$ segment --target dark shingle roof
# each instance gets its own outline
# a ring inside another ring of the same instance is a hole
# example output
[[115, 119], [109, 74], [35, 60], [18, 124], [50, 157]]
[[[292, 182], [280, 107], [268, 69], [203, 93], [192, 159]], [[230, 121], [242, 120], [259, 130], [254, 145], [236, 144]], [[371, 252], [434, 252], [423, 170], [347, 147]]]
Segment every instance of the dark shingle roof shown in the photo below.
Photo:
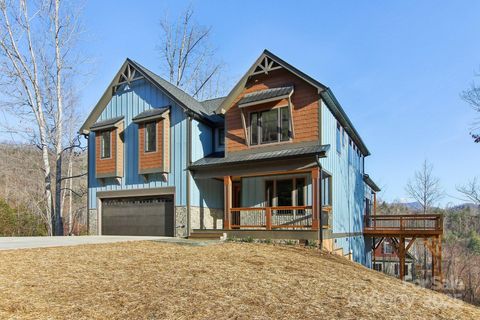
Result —
[[167, 91], [173, 98], [183, 106], [202, 116], [207, 116], [209, 114], [201, 103], [184, 91], [141, 65], [135, 61], [129, 60], [132, 64], [143, 72], [148, 77], [155, 82], [161, 87]]
[[226, 97], [218, 97], [220, 98], [215, 98], [202, 101], [201, 103], [205, 109], [209, 114], [211, 114], [215, 113], [215, 112], [221, 104], [225, 98]]
[[169, 110], [169, 106], [165, 106], [167, 107], [155, 108], [153, 108], [145, 111], [132, 118], [132, 121], [138, 121], [143, 119], [161, 115], [167, 111]]
[[327, 152], [331, 145], [314, 145], [310, 146], [272, 151], [260, 152], [248, 154], [237, 154], [229, 155], [226, 157], [211, 156], [203, 158], [193, 163], [190, 167], [192, 169], [207, 166], [239, 163], [251, 161], [267, 160], [303, 156], [314, 155]]
[[114, 125], [118, 122], [124, 119], [123, 115], [119, 117], [116, 117], [94, 123], [90, 128], [90, 130], [94, 131], [95, 129], [106, 128], [110, 127]]
[[288, 95], [294, 90], [293, 86], [290, 86], [286, 87], [282, 87], [269, 89], [258, 91], [244, 95], [243, 98], [238, 101], [238, 105], [247, 104], [255, 102], [274, 98]]

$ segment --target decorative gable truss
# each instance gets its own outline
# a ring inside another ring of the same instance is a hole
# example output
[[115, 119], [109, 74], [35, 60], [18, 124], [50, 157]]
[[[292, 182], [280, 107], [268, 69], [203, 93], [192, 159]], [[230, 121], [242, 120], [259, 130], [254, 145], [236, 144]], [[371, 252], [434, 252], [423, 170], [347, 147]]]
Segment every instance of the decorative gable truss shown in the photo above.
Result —
[[280, 69], [283, 67], [269, 57], [265, 55], [264, 59], [259, 62], [256, 66], [254, 70], [251, 74], [251, 75], [264, 74], [262, 73], [267, 74], [271, 71], [275, 70]]
[[143, 79], [143, 77], [131, 64], [127, 64], [122, 72], [119, 77], [117, 82], [114, 86], [113, 84], [112, 91], [114, 95], [117, 92], [120, 87], [125, 85], [125, 88], [128, 89], [131, 83], [136, 80]]

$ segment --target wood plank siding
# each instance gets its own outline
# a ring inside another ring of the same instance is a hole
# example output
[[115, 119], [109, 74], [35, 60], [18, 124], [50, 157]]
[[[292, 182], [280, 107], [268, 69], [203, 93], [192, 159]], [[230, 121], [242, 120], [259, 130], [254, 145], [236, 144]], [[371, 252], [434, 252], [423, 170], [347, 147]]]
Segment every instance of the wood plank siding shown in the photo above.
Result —
[[138, 128], [138, 138], [139, 136], [138, 144], [139, 148], [138, 152], [139, 160], [139, 173], [142, 174], [165, 172], [169, 172], [169, 132], [170, 124], [168, 116], [164, 119], [159, 119], [155, 121], [156, 125], [156, 151], [150, 152], [145, 152], [145, 146], [144, 142], [145, 138], [145, 123], [139, 123]]
[[[279, 69], [266, 74], [255, 75], [250, 78], [241, 94], [234, 100], [233, 107], [228, 110], [225, 115], [226, 129], [226, 138], [225, 136], [227, 152], [234, 152], [248, 149], [245, 133], [242, 123], [241, 109], [239, 108], [237, 103], [245, 94], [257, 91], [286, 86], [294, 86], [294, 92], [292, 96], [293, 110], [293, 124], [295, 132], [295, 136], [289, 143], [307, 142], [319, 140], [319, 98], [317, 89], [295, 75], [284, 69]], [[245, 108], [245, 118], [248, 127], [249, 119], [249, 113], [261, 110], [267, 110], [276, 107], [289, 105], [287, 99], [279, 100]]]
[[[123, 130], [123, 124], [120, 124], [119, 127], [97, 132], [95, 135], [95, 146], [96, 150], [95, 155], [95, 159], [96, 167], [95, 174], [97, 178], [116, 177], [121, 177], [123, 172], [123, 143], [120, 138], [120, 134]], [[102, 159], [101, 156], [101, 134], [106, 131], [110, 132], [111, 136], [110, 157]]]

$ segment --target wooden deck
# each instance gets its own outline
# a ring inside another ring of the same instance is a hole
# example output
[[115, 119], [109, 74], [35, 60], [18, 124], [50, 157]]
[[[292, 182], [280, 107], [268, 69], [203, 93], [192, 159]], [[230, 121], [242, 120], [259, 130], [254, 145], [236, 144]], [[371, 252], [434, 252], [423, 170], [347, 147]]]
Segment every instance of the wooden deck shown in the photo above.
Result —
[[[394, 249], [400, 260], [399, 267], [399, 275], [400, 279], [404, 280], [405, 272], [405, 259], [406, 255], [416, 239], [423, 239], [424, 245], [428, 248], [431, 253], [432, 259], [432, 284], [438, 279], [441, 284], [442, 278], [442, 253], [443, 215], [435, 214], [408, 214], [404, 215], [376, 215], [366, 216], [364, 223], [364, 235], [374, 238], [372, 250], [374, 251], [380, 245], [385, 238], [391, 238], [394, 245]], [[374, 240], [378, 237], [379, 241]]]
[[421, 214], [412, 214], [410, 215], [378, 215], [366, 216], [364, 227], [364, 235], [368, 236], [383, 237], [393, 237], [397, 236], [410, 237], [425, 237], [443, 235], [443, 215], [433, 214], [429, 214], [425, 215]]

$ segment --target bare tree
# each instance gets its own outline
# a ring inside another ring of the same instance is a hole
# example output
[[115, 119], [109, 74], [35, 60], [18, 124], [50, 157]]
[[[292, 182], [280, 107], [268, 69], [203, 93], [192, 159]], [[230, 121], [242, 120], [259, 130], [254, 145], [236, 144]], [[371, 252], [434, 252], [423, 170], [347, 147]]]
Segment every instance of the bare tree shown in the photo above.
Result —
[[73, 104], [66, 105], [65, 101], [73, 101], [70, 97], [74, 91], [73, 82], [78, 57], [75, 55], [74, 42], [79, 30], [78, 13], [72, 5], [65, 4], [59, 0], [40, 0], [36, 2], [28, 2], [24, 0], [0, 0], [0, 63], [1, 91], [4, 96], [3, 106], [10, 111], [11, 116], [22, 125], [23, 129], [13, 129], [13, 133], [24, 133], [42, 151], [45, 207], [43, 212], [47, 218], [49, 235], [63, 235], [62, 206], [62, 183], [70, 178], [64, 176], [62, 168], [63, 153], [75, 146], [69, 144], [64, 135], [64, 115], [67, 108], [76, 108]]
[[222, 93], [223, 86], [220, 80], [220, 76], [222, 65], [216, 56], [216, 51], [210, 44], [209, 39], [211, 32], [211, 27], [205, 27], [198, 24], [193, 20], [194, 12], [191, 6], [181, 14], [176, 22], [172, 23], [166, 16], [160, 23], [161, 31], [161, 39], [158, 49], [161, 57], [162, 67], [165, 71], [170, 82], [197, 98], [204, 99], [217, 96]]
[[[472, 83], [471, 87], [460, 94], [463, 100], [470, 104], [473, 109], [480, 115], [480, 86], [474, 83]], [[480, 120], [478, 117], [474, 122], [472, 126], [472, 130], [470, 133], [475, 142], [480, 143]]]
[[443, 192], [441, 188], [439, 179], [433, 175], [433, 165], [426, 160], [422, 164], [421, 170], [415, 172], [413, 180], [409, 180], [406, 187], [406, 191], [408, 195], [417, 201], [420, 205], [424, 214], [426, 214], [443, 196]]
[[480, 206], [480, 183], [477, 179], [477, 177], [475, 177], [465, 185], [457, 187], [457, 191], [461, 193], [464, 196], [471, 201], [472, 201], [478, 206]]

